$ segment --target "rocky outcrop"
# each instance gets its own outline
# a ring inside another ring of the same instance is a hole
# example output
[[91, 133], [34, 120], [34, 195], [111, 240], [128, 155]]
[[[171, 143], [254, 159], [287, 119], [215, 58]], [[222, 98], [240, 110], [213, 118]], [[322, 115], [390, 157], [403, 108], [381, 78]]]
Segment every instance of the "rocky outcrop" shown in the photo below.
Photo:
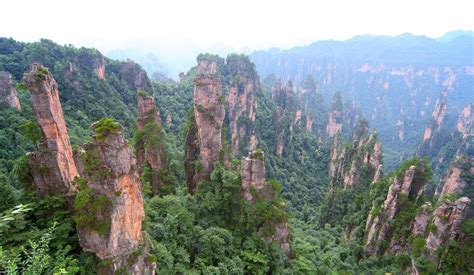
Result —
[[431, 259], [437, 262], [439, 258], [438, 252], [440, 248], [445, 248], [450, 240], [458, 238], [460, 233], [460, 226], [466, 215], [468, 206], [472, 200], [466, 197], [462, 197], [455, 201], [444, 201], [434, 212], [434, 217], [431, 224], [437, 229], [431, 230], [426, 240], [426, 247]]
[[341, 92], [337, 92], [334, 96], [333, 98], [332, 105], [331, 109], [328, 115], [328, 122], [326, 130], [326, 132], [329, 137], [333, 137], [334, 136], [342, 130], [342, 126], [344, 118], [342, 106]]
[[[243, 198], [255, 204], [257, 200], [263, 200], [272, 201], [275, 199], [277, 190], [270, 184], [266, 182], [264, 159], [264, 153], [260, 151], [250, 152], [248, 157], [242, 157], [241, 164], [240, 173], [242, 181], [242, 194]], [[260, 232], [268, 242], [274, 242], [278, 243], [283, 252], [289, 257], [291, 255], [290, 244], [291, 234], [288, 225], [287, 219], [283, 219], [279, 221], [265, 226], [272, 226], [271, 230], [272, 234], [265, 236], [263, 227]], [[283, 207], [279, 205], [273, 207]]]
[[[391, 183], [385, 200], [381, 206], [374, 205], [368, 217], [366, 225], [366, 238], [365, 249], [368, 254], [373, 255], [378, 255], [384, 252], [384, 249], [394, 252], [399, 250], [398, 246], [403, 246], [404, 238], [398, 238], [392, 239], [392, 234], [391, 221], [395, 219], [398, 214], [409, 200], [415, 200], [421, 195], [425, 181], [424, 179], [425, 173], [424, 163], [420, 160], [417, 165], [413, 165], [403, 172], [403, 176], [396, 175], [391, 179]], [[382, 247], [383, 242], [389, 243], [389, 247]]]
[[463, 138], [465, 138], [469, 136], [474, 136], [474, 134], [473, 119], [472, 104], [469, 104], [465, 105], [462, 111], [456, 124], [456, 127], [458, 131], [462, 134]]
[[[204, 58], [198, 58], [197, 77], [195, 78], [194, 101], [194, 115], [192, 119], [193, 128], [195, 128], [195, 132], [188, 131], [185, 166], [188, 174], [187, 181], [189, 190], [193, 192], [198, 182], [204, 179], [208, 179], [216, 163], [219, 159], [221, 155], [222, 145], [222, 127], [225, 115], [224, 98], [221, 93], [221, 82], [217, 75], [217, 65], [216, 61]], [[198, 151], [197, 161], [198, 165], [192, 163], [196, 161], [193, 154]], [[191, 165], [196, 166], [191, 170]]]
[[271, 92], [272, 94], [272, 98], [273, 100], [280, 109], [285, 110], [291, 110], [295, 103], [294, 102], [294, 95], [293, 86], [291, 82], [287, 82], [286, 86], [282, 82], [278, 81], [272, 88]]
[[[338, 133], [333, 139], [333, 143], [330, 156], [329, 168], [330, 186], [336, 187], [342, 183], [345, 190], [349, 189], [361, 183], [361, 179], [368, 179], [370, 183], [380, 176], [381, 171], [378, 171], [381, 167], [382, 161], [382, 144], [377, 141], [376, 133], [368, 134], [368, 127], [365, 120], [360, 120], [353, 135], [352, 147], [343, 147], [340, 135]], [[379, 174], [377, 177], [377, 170]]]
[[93, 142], [85, 146], [85, 152], [82, 158], [84, 169], [84, 179], [81, 185], [81, 189], [76, 198], [75, 207], [76, 212], [75, 216], [80, 244], [84, 251], [94, 253], [101, 261], [98, 268], [101, 274], [113, 274], [120, 271], [136, 274], [151, 274], [154, 270], [154, 265], [146, 262], [146, 246], [144, 236], [142, 232], [142, 224], [144, 216], [143, 200], [141, 190], [141, 185], [138, 175], [135, 156], [129, 146], [127, 140], [123, 137], [121, 125], [110, 119], [104, 119], [92, 125], [94, 133]]
[[24, 80], [30, 93], [32, 107], [37, 121], [42, 133], [42, 139], [38, 151], [29, 155], [29, 162], [37, 191], [41, 196], [59, 194], [73, 195], [77, 189], [72, 182], [78, 175], [62, 109], [59, 97], [58, 85], [49, 71], [40, 64], [35, 63], [31, 67], [31, 71], [25, 75]]
[[285, 149], [285, 145], [289, 141], [295, 125], [295, 120], [301, 119], [301, 110], [298, 116], [298, 107], [295, 100], [295, 96], [292, 83], [288, 81], [285, 85], [278, 79], [273, 86], [271, 91], [272, 99], [276, 105], [276, 111], [274, 115], [274, 123], [282, 130], [277, 134], [276, 141], [276, 152], [277, 156], [282, 156]]
[[448, 170], [448, 173], [444, 181], [442, 190], [440, 194], [441, 199], [444, 195], [451, 194], [462, 195], [465, 188], [468, 184], [467, 180], [463, 177], [463, 173], [466, 173], [466, 175], [474, 175], [474, 158], [464, 157], [458, 156], [458, 158], [452, 162]]
[[423, 141], [426, 142], [424, 141], [430, 140], [434, 132], [438, 130], [442, 127], [446, 113], [447, 107], [447, 103], [438, 99], [436, 105], [436, 106], [432, 114], [432, 120], [429, 124], [425, 130], [423, 137]]
[[137, 131], [135, 149], [136, 150], [137, 162], [140, 174], [142, 173], [145, 166], [149, 166], [151, 173], [151, 182], [152, 192], [155, 194], [160, 194], [160, 191], [164, 185], [164, 176], [166, 173], [166, 150], [164, 142], [164, 134], [161, 124], [159, 112], [155, 104], [155, 100], [152, 96], [148, 96], [142, 92], [138, 97], [138, 112]]
[[120, 63], [120, 67], [116, 69], [117, 76], [118, 74], [119, 79], [123, 79], [128, 86], [129, 90], [134, 91], [142, 90], [151, 93], [153, 90], [151, 82], [148, 77], [145, 71], [136, 63], [129, 59], [125, 62]]
[[[233, 154], [237, 156], [255, 148], [257, 143], [255, 132], [253, 125], [256, 119], [255, 104], [255, 94], [260, 88], [260, 84], [258, 76], [256, 72], [255, 66], [247, 57], [243, 57], [236, 55], [231, 55], [227, 57], [227, 69], [230, 76], [233, 80], [229, 90], [228, 98], [229, 108], [229, 120]], [[250, 138], [254, 136], [253, 143], [250, 143]]]
[[105, 60], [102, 56], [101, 58], [94, 59], [93, 63], [93, 67], [94, 71], [98, 77], [100, 79], [104, 80], [106, 79], [105, 72], [106, 68], [105, 64]]
[[15, 87], [13, 85], [11, 73], [0, 71], [0, 101], [4, 102], [9, 106], [18, 110], [19, 111], [21, 111], [21, 106], [18, 98], [17, 95]]
[[416, 216], [414, 219], [412, 226], [411, 232], [413, 236], [424, 236], [426, 233], [427, 228], [432, 211], [432, 207], [431, 203], [427, 202], [427, 203], [423, 204], [421, 208], [421, 210]]
[[265, 190], [262, 189], [269, 187], [266, 183], [265, 167], [264, 162], [264, 156], [263, 152], [251, 152], [248, 157], [243, 157], [241, 161], [241, 166], [240, 173], [242, 182], [243, 196], [246, 200], [255, 201], [256, 198], [252, 194], [251, 189], [263, 194], [268, 195], [268, 199], [271, 199], [273, 196], [273, 192], [269, 192], [268, 188]]

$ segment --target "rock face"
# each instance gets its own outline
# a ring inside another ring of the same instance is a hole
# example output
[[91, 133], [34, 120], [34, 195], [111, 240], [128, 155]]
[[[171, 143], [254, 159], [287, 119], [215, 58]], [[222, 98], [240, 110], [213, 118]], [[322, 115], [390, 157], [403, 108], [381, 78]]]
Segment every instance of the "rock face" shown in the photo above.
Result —
[[[258, 143], [253, 126], [256, 118], [255, 107], [255, 94], [260, 88], [259, 79], [255, 69], [255, 65], [246, 58], [240, 58], [237, 56], [232, 55], [227, 58], [227, 69], [233, 81], [230, 87], [228, 96], [230, 129], [232, 144], [232, 153], [237, 156], [247, 151], [254, 150]], [[253, 142], [250, 142], [251, 137], [254, 137]]]
[[[241, 161], [241, 166], [240, 173], [242, 181], [242, 194], [245, 200], [255, 203], [257, 199], [270, 201], [274, 200], [276, 191], [273, 186], [266, 182], [264, 159], [264, 152], [255, 151], [250, 153], [248, 157], [243, 157]], [[291, 255], [290, 244], [291, 234], [288, 226], [288, 222], [285, 220], [273, 225], [273, 234], [264, 238], [269, 242], [276, 242], [288, 257]]]
[[161, 125], [159, 112], [155, 104], [155, 101], [153, 97], [142, 94], [138, 96], [138, 117], [137, 126], [138, 130], [137, 139], [135, 146], [138, 167], [141, 174], [145, 165], [149, 166], [151, 170], [151, 178], [152, 190], [154, 194], [159, 194], [161, 189], [164, 185], [163, 177], [166, 170], [166, 149], [164, 143], [164, 136]]
[[423, 137], [423, 141], [427, 141], [427, 140], [431, 139], [433, 132], [438, 130], [442, 127], [444, 120], [446, 114], [447, 106], [446, 102], [442, 101], [438, 98], [436, 106], [432, 114], [433, 119], [430, 123], [425, 130]]
[[[81, 247], [85, 251], [94, 253], [100, 259], [109, 261], [109, 265], [99, 267], [99, 273], [111, 274], [121, 270], [130, 271], [135, 274], [146, 274], [153, 271], [153, 267], [145, 263], [145, 242], [142, 232], [142, 224], [144, 217], [143, 198], [140, 190], [141, 186], [137, 171], [136, 160], [134, 155], [123, 136], [121, 126], [115, 122], [106, 123], [103, 119], [92, 126], [95, 133], [92, 143], [86, 145], [86, 151], [82, 159], [84, 166], [84, 177], [87, 182], [81, 189], [75, 202], [77, 229]], [[140, 256], [134, 257], [130, 254], [135, 253]]]
[[105, 61], [103, 57], [97, 59], [95, 59], [93, 63], [93, 65], [94, 71], [99, 78], [100, 79], [104, 80], [106, 79], [105, 74], [106, 67], [105, 65]]
[[369, 178], [373, 181], [380, 176], [382, 160], [382, 144], [377, 141], [376, 133], [368, 134], [368, 128], [365, 120], [360, 120], [354, 132], [352, 145], [350, 148], [346, 147], [342, 148], [342, 143], [340, 135], [336, 135], [333, 140], [330, 158], [329, 167], [330, 186], [334, 188], [338, 185], [342, 183], [345, 190], [349, 189], [359, 184], [362, 178]]
[[30, 72], [26, 74], [24, 80], [31, 95], [31, 101], [34, 113], [43, 136], [39, 151], [29, 155], [29, 161], [37, 191], [41, 196], [45, 195], [62, 194], [73, 195], [76, 190], [73, 181], [78, 175], [68, 134], [59, 97], [58, 85], [46, 68], [39, 64], [33, 64]]
[[[294, 123], [294, 119], [296, 116], [297, 107], [295, 103], [295, 97], [292, 83], [288, 81], [285, 85], [281, 81], [277, 81], [272, 87], [272, 99], [275, 103], [277, 107], [276, 112], [274, 116], [274, 123], [284, 129], [278, 134], [276, 142], [276, 153], [278, 156], [282, 156], [285, 149], [285, 145], [288, 140], [288, 136], [293, 130]], [[289, 124], [285, 123], [285, 119], [288, 119], [288, 123]]]
[[463, 172], [464, 173], [472, 175], [474, 174], [474, 159], [467, 157], [460, 157], [459, 155], [458, 159], [454, 160], [451, 164], [449, 168], [447, 176], [444, 182], [442, 190], [440, 194], [440, 198], [441, 197], [446, 194], [454, 194], [461, 195], [467, 185], [466, 179], [462, 177]]
[[331, 109], [328, 115], [328, 122], [326, 130], [326, 132], [329, 137], [333, 137], [334, 136], [341, 131], [344, 117], [343, 118], [342, 101], [340, 92], [338, 92], [334, 95]]
[[254, 152], [250, 153], [248, 157], [243, 157], [241, 161], [241, 168], [240, 173], [242, 181], [243, 197], [247, 200], [254, 201], [255, 199], [250, 190], [250, 188], [254, 188], [257, 192], [262, 193], [267, 193], [265, 194], [273, 198], [273, 193], [268, 190], [261, 190], [269, 186], [265, 184], [266, 180], [264, 161], [263, 162], [264, 156], [263, 152]]
[[370, 255], [380, 255], [383, 251], [382, 242], [387, 242], [390, 244], [387, 250], [392, 251], [397, 251], [400, 244], [404, 240], [395, 239], [391, 240], [391, 231], [394, 229], [390, 227], [390, 222], [395, 219], [397, 215], [405, 205], [407, 199], [412, 198], [418, 198], [423, 190], [424, 182], [425, 169], [422, 161], [418, 161], [418, 166], [413, 165], [404, 172], [403, 178], [395, 176], [391, 179], [392, 183], [389, 188], [385, 201], [381, 206], [374, 206], [368, 217], [366, 225], [366, 232], [367, 230], [365, 249]]
[[151, 92], [153, 90], [151, 82], [148, 77], [146, 73], [139, 65], [135, 63], [131, 60], [127, 60], [125, 63], [121, 63], [117, 73], [119, 78], [124, 80], [127, 84], [128, 88], [133, 91], [142, 90], [147, 92]]
[[21, 111], [21, 106], [15, 89], [12, 82], [12, 77], [10, 73], [6, 72], [0, 71], [0, 100], [4, 102], [9, 106], [18, 110], [19, 111]]
[[436, 228], [436, 230], [431, 231], [428, 236], [426, 242], [428, 253], [433, 260], [438, 261], [438, 249], [446, 247], [448, 242], [459, 237], [460, 226], [465, 217], [467, 212], [467, 208], [471, 201], [468, 197], [463, 197], [453, 202], [447, 201], [442, 203], [434, 212], [434, 216], [432, 223]]
[[463, 135], [463, 138], [466, 138], [468, 136], [473, 136], [474, 134], [474, 127], [472, 127], [473, 123], [473, 121], [472, 104], [469, 104], [465, 105], [460, 115], [456, 125], [457, 130]]
[[294, 95], [293, 86], [291, 82], [287, 82], [286, 85], [285, 85], [279, 81], [272, 87], [272, 98], [280, 109], [285, 110], [290, 110], [294, 105]]
[[[222, 147], [222, 127], [225, 115], [224, 98], [221, 93], [221, 84], [220, 80], [217, 76], [217, 62], [203, 57], [198, 60], [198, 74], [195, 79], [194, 100], [194, 116], [193, 121], [195, 129], [188, 132], [185, 166], [186, 166], [188, 189], [193, 193], [198, 182], [204, 179], [208, 179], [213, 169], [215, 164], [220, 158]], [[193, 155], [198, 151], [198, 157], [199, 165], [193, 169], [190, 168], [193, 161]], [[195, 139], [193, 134], [197, 134], [197, 145]]]
[[430, 216], [431, 215], [432, 207], [431, 203], [427, 202], [422, 206], [422, 210], [417, 214], [413, 222], [411, 233], [415, 236], [423, 236], [425, 235]]

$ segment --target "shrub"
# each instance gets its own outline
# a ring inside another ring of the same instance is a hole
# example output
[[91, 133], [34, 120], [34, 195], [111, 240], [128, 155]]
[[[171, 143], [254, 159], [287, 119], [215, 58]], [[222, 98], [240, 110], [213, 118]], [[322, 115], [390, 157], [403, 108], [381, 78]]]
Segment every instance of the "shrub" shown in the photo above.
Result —
[[95, 135], [96, 139], [100, 141], [104, 140], [109, 134], [118, 132], [121, 128], [120, 124], [113, 119], [111, 118], [104, 118], [98, 121], [99, 122], [94, 123], [93, 128]]

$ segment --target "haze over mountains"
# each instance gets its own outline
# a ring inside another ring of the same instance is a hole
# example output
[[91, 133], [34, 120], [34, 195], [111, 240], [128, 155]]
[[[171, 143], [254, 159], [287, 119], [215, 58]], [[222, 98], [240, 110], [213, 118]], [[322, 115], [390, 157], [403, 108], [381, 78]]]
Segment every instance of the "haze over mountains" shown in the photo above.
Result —
[[[396, 36], [359, 36], [343, 41], [326, 40], [284, 50], [274, 49], [243, 54], [231, 53], [224, 57], [213, 53], [197, 53], [191, 44], [175, 51], [189, 51], [183, 56], [155, 51], [153, 43], [143, 45], [144, 51], [131, 47], [112, 51], [106, 56], [97, 49], [60, 45], [48, 39], [28, 43], [0, 37], [0, 216], [0, 273], [17, 274], [416, 274], [470, 274], [474, 268], [474, 99], [473, 31], [454, 31], [436, 39], [408, 34]], [[248, 9], [241, 5], [226, 13], [206, 13], [196, 25], [222, 26], [215, 19], [239, 14], [234, 11]], [[193, 27], [194, 33], [213, 36], [214, 29]], [[254, 21], [237, 20], [240, 32]], [[128, 28], [121, 20], [117, 25]], [[220, 48], [219, 53], [232, 50]]]
[[[358, 55], [358, 57], [364, 60], [369, 58], [383, 58], [377, 51], [373, 52], [374, 48], [383, 51], [385, 46], [391, 46], [401, 56], [403, 60], [407, 58], [404, 54], [410, 52], [400, 52], [400, 48], [410, 49], [414, 47], [418, 47], [418, 52], [411, 52], [418, 58], [428, 58], [432, 52], [438, 54], [439, 52], [428, 49], [439, 42], [449, 42], [460, 37], [464, 37], [468, 40], [474, 37], [474, 31], [469, 31], [457, 30], [451, 31], [437, 38], [431, 38], [424, 36], [418, 36], [407, 33], [396, 36], [372, 35], [359, 35], [347, 40], [321, 40], [308, 45], [301, 45], [288, 49], [273, 48], [266, 50], [259, 50], [255, 51], [250, 48], [234, 48], [227, 46], [219, 45], [215, 45], [211, 47], [203, 47], [188, 41], [181, 41], [185, 48], [177, 47], [171, 48], [167, 48], [163, 51], [156, 50], [153, 45], [144, 42], [139, 45], [133, 44], [104, 52], [106, 56], [118, 59], [124, 59], [131, 58], [143, 66], [149, 75], [156, 73], [155, 69], [148, 69], [147, 63], [152, 61], [157, 63], [156, 68], [161, 68], [162, 72], [166, 72], [168, 77], [176, 80], [179, 72], [185, 71], [194, 64], [194, 59], [196, 55], [202, 52], [209, 52], [218, 54], [224, 56], [230, 53], [242, 53], [256, 55], [262, 52], [288, 52], [305, 51], [314, 55], [322, 54], [328, 57], [338, 55], [340, 59], [352, 55], [352, 59], [357, 57], [351, 54], [356, 54], [359, 46], [364, 55]], [[156, 58], [145, 58], [150, 54], [154, 55], [159, 60], [153, 60]], [[440, 60], [444, 57], [443, 56], [434, 56]], [[363, 46], [369, 46], [364, 52]], [[428, 50], [428, 52], [420, 53], [424, 50]], [[356, 51], [351, 53], [349, 49]], [[340, 53], [346, 54], [341, 57]], [[156, 48], [161, 48], [158, 44]], [[450, 48], [447, 45], [445, 49]], [[396, 58], [395, 55], [390, 58]], [[458, 58], [461, 58], [459, 53]]]

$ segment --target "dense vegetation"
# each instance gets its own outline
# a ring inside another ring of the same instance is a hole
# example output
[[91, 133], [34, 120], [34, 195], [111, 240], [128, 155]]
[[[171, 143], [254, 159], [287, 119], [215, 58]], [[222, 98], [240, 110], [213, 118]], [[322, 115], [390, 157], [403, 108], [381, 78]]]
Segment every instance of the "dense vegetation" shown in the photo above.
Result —
[[[417, 161], [409, 161], [374, 185], [369, 178], [363, 178], [356, 189], [348, 191], [337, 187], [329, 202], [325, 195], [329, 179], [327, 175], [330, 141], [321, 139], [329, 107], [321, 93], [311, 93], [284, 104], [285, 100], [272, 98], [272, 86], [278, 81], [273, 77], [263, 80], [261, 89], [257, 91], [258, 110], [255, 125], [260, 149], [264, 151], [267, 178], [275, 193], [273, 200], [259, 199], [253, 204], [240, 198], [241, 183], [238, 171], [239, 160], [233, 158], [229, 170], [219, 163], [208, 180], [202, 183], [195, 195], [188, 195], [185, 184], [184, 157], [185, 135], [189, 122], [196, 68], [192, 68], [180, 83], [155, 81], [144, 89], [154, 96], [161, 116], [162, 128], [151, 125], [142, 131], [135, 131], [137, 90], [130, 86], [131, 75], [140, 67], [124, 71], [124, 63], [107, 59], [95, 50], [58, 45], [46, 39], [36, 43], [21, 43], [8, 39], [0, 39], [0, 70], [12, 72], [16, 85], [32, 61], [42, 62], [52, 72], [59, 86], [62, 105], [73, 147], [79, 147], [92, 138], [91, 123], [102, 119], [95, 129], [98, 136], [117, 130], [121, 123], [132, 145], [142, 139], [150, 145], [165, 144], [167, 151], [167, 189], [159, 196], [153, 196], [149, 190], [150, 174], [145, 166], [141, 177], [144, 186], [146, 219], [144, 225], [151, 247], [151, 260], [157, 260], [159, 274], [290, 274], [367, 273], [372, 274], [405, 272], [411, 264], [411, 255], [415, 256], [422, 272], [432, 273], [437, 270], [421, 256], [425, 244], [414, 237], [412, 253], [367, 257], [363, 248], [365, 222], [373, 204], [380, 205], [386, 197], [391, 178]], [[77, 238], [76, 227], [92, 227], [99, 232], [106, 232], [108, 224], [94, 220], [90, 214], [100, 208], [107, 212], [108, 201], [102, 197], [91, 197], [89, 188], [79, 179], [80, 191], [76, 198], [72, 215], [66, 198], [59, 196], [39, 199], [34, 191], [25, 153], [34, 150], [41, 137], [30, 106], [28, 91], [18, 85], [18, 92], [22, 107], [21, 113], [0, 102], [0, 202], [0, 272], [33, 274], [70, 273], [89, 274], [95, 272], [98, 261], [93, 255], [82, 251]], [[441, 272], [465, 272], [473, 261], [474, 223], [471, 217], [463, 223], [462, 230], [465, 236], [463, 243], [450, 242]], [[288, 219], [292, 233], [292, 256], [289, 260], [277, 245], [263, 240], [273, 233], [274, 225]], [[397, 217], [395, 234], [406, 235], [404, 226], [423, 202], [407, 198], [408, 207]], [[199, 58], [213, 58], [217, 60], [224, 93], [233, 80], [223, 58], [202, 54]], [[299, 125], [294, 125], [295, 111], [306, 106], [314, 121], [313, 132], [305, 130], [305, 116]], [[101, 79], [94, 71], [94, 62], [103, 58], [106, 64], [106, 79]], [[464, 194], [472, 198], [472, 175], [463, 173], [469, 184]], [[307, 89], [317, 91], [317, 85], [310, 77], [304, 80]], [[86, 169], [94, 169], [94, 156], [85, 155]], [[282, 155], [278, 156], [276, 148], [280, 137], [284, 146]], [[251, 62], [247, 56], [232, 55], [227, 58]], [[338, 109], [350, 106], [337, 99]], [[350, 136], [351, 129], [343, 137]], [[83, 206], [92, 205], [94, 210]], [[435, 201], [434, 197], [424, 199]]]

